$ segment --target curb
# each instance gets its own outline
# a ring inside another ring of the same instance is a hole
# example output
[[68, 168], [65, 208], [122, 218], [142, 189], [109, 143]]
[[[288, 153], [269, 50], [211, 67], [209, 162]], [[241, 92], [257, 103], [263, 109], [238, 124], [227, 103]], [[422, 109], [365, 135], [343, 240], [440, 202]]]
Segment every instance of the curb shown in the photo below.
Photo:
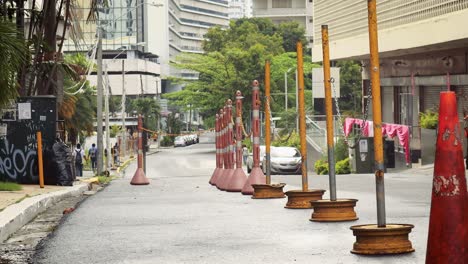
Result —
[[117, 173], [121, 174], [120, 173], [121, 169], [123, 169], [127, 167], [129, 163], [135, 160], [136, 160], [135, 156], [134, 158], [131, 158], [123, 162], [122, 165], [120, 165], [117, 169]]
[[0, 214], [0, 242], [2, 242], [9, 238], [12, 234], [31, 221], [38, 215], [57, 202], [66, 197], [81, 195], [84, 191], [88, 190], [88, 183], [81, 183], [67, 189], [40, 195], [28, 198], [19, 203], [11, 205], [6, 208]]

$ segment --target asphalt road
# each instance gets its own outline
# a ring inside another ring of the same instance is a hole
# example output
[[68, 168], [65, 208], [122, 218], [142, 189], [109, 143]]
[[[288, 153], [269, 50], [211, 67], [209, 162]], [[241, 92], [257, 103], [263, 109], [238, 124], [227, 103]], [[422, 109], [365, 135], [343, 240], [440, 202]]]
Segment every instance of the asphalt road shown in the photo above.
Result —
[[[102, 191], [84, 201], [79, 208], [69, 215], [38, 252], [35, 257], [36, 263], [52, 264], [61, 263], [251, 263], [424, 263], [430, 204], [432, 171], [414, 170], [386, 174], [386, 195], [387, 223], [403, 223], [416, 225], [410, 237], [416, 252], [406, 255], [370, 257], [356, 255], [349, 253], [355, 240], [349, 227], [355, 224], [376, 224], [375, 188], [373, 175], [369, 174], [337, 176], [338, 198], [355, 198], [359, 200], [356, 210], [360, 219], [354, 222], [334, 223], [317, 223], [309, 221], [312, 210], [299, 210], [283, 209], [287, 199], [255, 200], [237, 193], [230, 193], [219, 191], [208, 183], [215, 166], [214, 144], [208, 144], [209, 138], [201, 137], [201, 143], [183, 148], [167, 149], [147, 157], [147, 175], [152, 183], [146, 186], [133, 186], [129, 184], [135, 170], [135, 163], [127, 168], [124, 178], [115, 181]], [[284, 190], [300, 189], [300, 175], [273, 176], [273, 181], [288, 183]], [[309, 188], [328, 188], [328, 176], [319, 176], [309, 173]], [[329, 198], [326, 191], [324, 198]]]

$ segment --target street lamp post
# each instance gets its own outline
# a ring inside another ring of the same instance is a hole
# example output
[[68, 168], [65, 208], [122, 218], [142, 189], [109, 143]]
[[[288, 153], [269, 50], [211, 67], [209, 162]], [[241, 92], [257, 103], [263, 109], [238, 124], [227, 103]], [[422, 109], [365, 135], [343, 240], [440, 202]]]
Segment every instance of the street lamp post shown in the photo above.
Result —
[[102, 29], [101, 25], [98, 25], [98, 35], [97, 58], [97, 99], [97, 156], [97, 175], [101, 175], [103, 167], [102, 161], [103, 147], [103, 140], [102, 136], [103, 132], [102, 111], [103, 88], [102, 69]]
[[[288, 84], [287, 77], [289, 72], [293, 69], [295, 69], [295, 67], [292, 67], [288, 69], [284, 74], [285, 86], [284, 84], [285, 93], [284, 91], [285, 95], [285, 110], [289, 109], [288, 108]], [[297, 73], [296, 75], [296, 81], [297, 79]]]

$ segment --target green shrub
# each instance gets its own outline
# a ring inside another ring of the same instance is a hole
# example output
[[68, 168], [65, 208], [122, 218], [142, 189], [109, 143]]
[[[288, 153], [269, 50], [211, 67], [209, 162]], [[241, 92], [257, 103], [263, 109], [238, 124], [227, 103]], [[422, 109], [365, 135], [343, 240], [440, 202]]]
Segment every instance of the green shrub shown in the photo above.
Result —
[[244, 144], [248, 149], [250, 154], [253, 151], [252, 142], [250, 138], [248, 137], [247, 137], [241, 142], [243, 142], [243, 146]]
[[121, 126], [116, 125], [112, 125], [110, 128], [110, 132], [109, 134], [111, 138], [115, 138], [121, 130]]
[[272, 146], [278, 147], [282, 146], [289, 147], [295, 147], [299, 149], [300, 147], [300, 139], [299, 135], [295, 132], [292, 132], [292, 133], [284, 135], [285, 136], [280, 136], [273, 141], [271, 143]]
[[346, 159], [349, 155], [348, 150], [348, 146], [345, 141], [344, 138], [340, 138], [336, 143], [334, 148], [335, 158], [336, 161], [340, 161]]
[[420, 122], [421, 128], [431, 129], [435, 129], [437, 128], [438, 120], [438, 112], [431, 110], [427, 110], [423, 113], [420, 113]]
[[349, 158], [345, 158], [345, 159], [338, 161], [336, 164], [335, 171], [336, 169], [336, 174], [350, 174], [351, 172], [350, 167]]
[[328, 173], [329, 168], [328, 166], [328, 162], [324, 159], [319, 159], [321, 160], [317, 160], [314, 165], [315, 172], [319, 175], [329, 174]]
[[162, 139], [160, 144], [164, 147], [171, 146], [174, 144], [174, 139], [173, 137], [165, 136], [164, 135], [163, 139]]

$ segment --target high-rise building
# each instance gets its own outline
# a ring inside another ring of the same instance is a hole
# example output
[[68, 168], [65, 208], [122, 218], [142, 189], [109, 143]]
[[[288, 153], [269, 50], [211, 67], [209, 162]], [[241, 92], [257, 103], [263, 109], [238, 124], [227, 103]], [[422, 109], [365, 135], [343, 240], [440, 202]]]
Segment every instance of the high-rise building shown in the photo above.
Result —
[[[174, 92], [183, 89], [183, 85], [169, 82], [170, 77], [182, 78], [188, 80], [194, 80], [198, 78], [198, 73], [191, 71], [178, 69], [171, 67], [170, 63], [174, 62], [181, 52], [203, 54], [202, 44], [204, 36], [211, 27], [218, 26], [225, 28], [229, 26], [228, 5], [228, 0], [165, 0], [163, 7], [157, 10], [148, 17], [149, 30], [152, 30], [148, 34], [149, 43], [148, 48], [158, 54], [161, 67], [162, 91], [164, 93]], [[185, 113], [181, 113], [181, 119], [188, 125], [197, 126], [200, 122], [199, 115], [197, 109], [193, 109]], [[186, 107], [191, 109], [191, 104]]]
[[[97, 39], [99, 28], [101, 33], [103, 56], [103, 70], [108, 72], [108, 78], [113, 95], [121, 95], [125, 90], [125, 94], [130, 96], [141, 95], [155, 95], [161, 93], [160, 84], [160, 66], [157, 62], [158, 56], [149, 50], [147, 31], [148, 9], [158, 9], [157, 5], [144, 3], [137, 0], [119, 0], [109, 1], [105, 7], [99, 8], [95, 18], [89, 17], [90, 7], [90, 1], [79, 0], [74, 3], [72, 10], [75, 19], [63, 47], [64, 52], [90, 52], [97, 43]], [[96, 85], [97, 79], [95, 73], [88, 78], [91, 84]], [[124, 71], [125, 76], [121, 75]]]
[[[170, 62], [174, 60], [181, 52], [194, 53], [203, 53], [202, 42], [209, 28], [216, 26], [225, 27], [229, 26], [228, 7], [228, 0], [166, 0], [164, 6], [153, 15], [149, 17], [148, 21], [156, 33], [151, 33], [150, 39], [155, 40], [150, 42], [150, 47], [155, 49], [160, 58], [163, 79], [169, 76], [174, 76], [186, 79], [194, 79], [198, 78], [197, 73], [193, 72], [177, 70], [169, 66]], [[166, 93], [181, 88], [177, 86], [165, 83]]]
[[229, 19], [238, 19], [246, 17], [247, 18], [252, 16], [252, 12], [251, 11], [252, 6], [251, 0], [229, 0]]
[[[396, 0], [392, 1], [377, 1], [378, 35], [380, 59], [381, 92], [382, 98], [382, 122], [408, 125], [412, 129], [411, 146], [413, 161], [418, 158], [424, 163], [433, 161], [433, 151], [434, 139], [423, 138], [424, 132], [419, 125], [419, 114], [428, 110], [437, 111], [439, 103], [439, 95], [441, 91], [451, 90], [456, 93], [460, 121], [464, 116], [463, 112], [468, 110], [468, 29], [465, 25], [468, 17], [468, 1], [435, 0], [429, 1], [419, 0], [415, 1]], [[353, 59], [361, 61], [363, 70], [363, 92], [365, 96], [369, 86], [369, 50], [367, 1], [314, 0], [315, 38], [312, 55], [314, 61], [321, 61], [322, 50], [321, 43], [321, 25], [328, 25], [329, 32], [330, 56], [332, 60], [342, 60]], [[398, 144], [396, 150], [400, 149]]]
[[252, 12], [253, 17], [270, 18], [276, 25], [283, 22], [294, 21], [296, 22], [305, 29], [307, 39], [311, 42], [313, 42], [313, 6], [311, 0], [252, 0]]

